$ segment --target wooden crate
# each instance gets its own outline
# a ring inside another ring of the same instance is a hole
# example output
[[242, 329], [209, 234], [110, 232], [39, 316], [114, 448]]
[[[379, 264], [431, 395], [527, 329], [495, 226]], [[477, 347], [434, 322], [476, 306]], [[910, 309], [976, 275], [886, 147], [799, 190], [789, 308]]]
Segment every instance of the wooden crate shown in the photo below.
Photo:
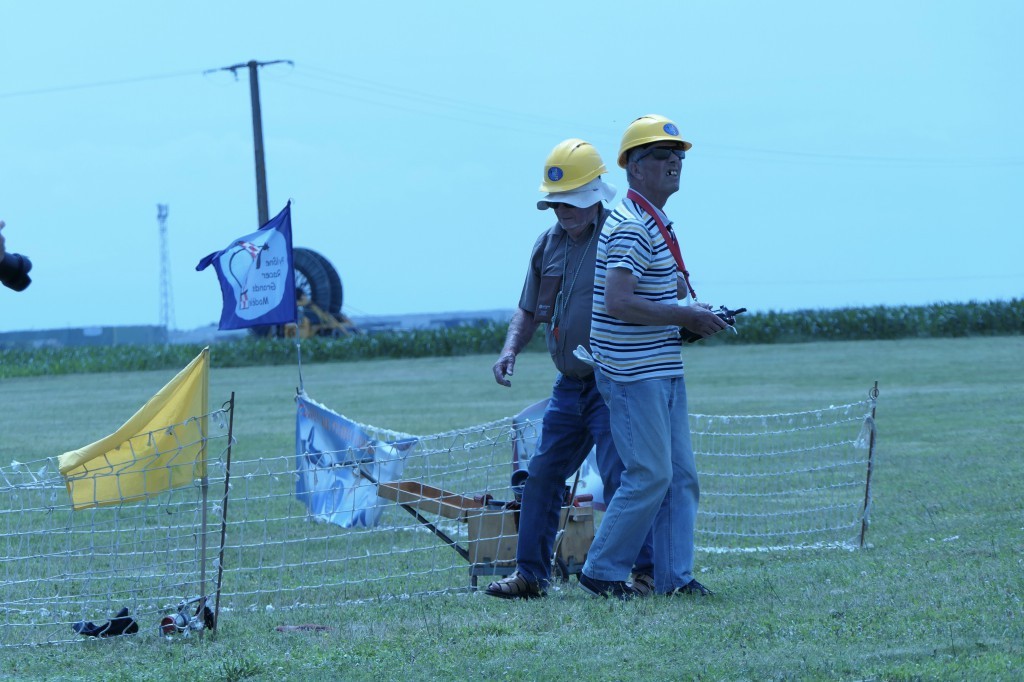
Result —
[[[514, 568], [518, 541], [518, 511], [506, 510], [479, 510], [467, 512], [465, 517], [469, 524], [469, 543], [467, 548], [471, 564], [486, 564], [507, 565]], [[594, 537], [594, 520], [593, 509], [589, 507], [563, 507], [561, 521], [564, 526], [564, 533], [559, 546], [558, 557], [568, 565], [583, 565]]]

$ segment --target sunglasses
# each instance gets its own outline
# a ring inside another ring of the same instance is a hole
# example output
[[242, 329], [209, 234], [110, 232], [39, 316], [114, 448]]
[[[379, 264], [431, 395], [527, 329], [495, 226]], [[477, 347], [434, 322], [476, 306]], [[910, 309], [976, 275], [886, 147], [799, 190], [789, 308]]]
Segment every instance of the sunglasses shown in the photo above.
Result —
[[644, 158], [649, 155], [658, 161], [664, 161], [670, 158], [673, 154], [681, 160], [685, 159], [685, 151], [677, 148], [651, 147], [644, 151], [636, 157], [635, 162], [639, 162]]

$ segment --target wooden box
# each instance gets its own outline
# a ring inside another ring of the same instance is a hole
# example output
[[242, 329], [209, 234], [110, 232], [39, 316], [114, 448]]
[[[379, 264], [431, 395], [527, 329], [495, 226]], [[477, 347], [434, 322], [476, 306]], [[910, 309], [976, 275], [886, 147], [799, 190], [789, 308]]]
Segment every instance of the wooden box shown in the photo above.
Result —
[[514, 567], [516, 557], [518, 530], [518, 511], [497, 509], [495, 510], [483, 510], [468, 512], [465, 517], [468, 524], [468, 532], [469, 538], [467, 548], [470, 564], [507, 564]]
[[[563, 507], [561, 520], [565, 528], [558, 550], [558, 557], [569, 566], [577, 565], [582, 566], [588, 554], [595, 535], [594, 512], [593, 507]], [[566, 514], [569, 518], [566, 523]]]
[[[518, 542], [518, 511], [504, 510], [481, 510], [466, 512], [466, 519], [469, 525], [469, 539], [468, 550], [470, 563], [475, 564], [489, 563], [515, 565]], [[589, 507], [565, 507], [562, 511], [561, 523], [565, 526], [557, 556], [568, 565], [583, 565], [594, 537], [594, 522], [593, 509]]]

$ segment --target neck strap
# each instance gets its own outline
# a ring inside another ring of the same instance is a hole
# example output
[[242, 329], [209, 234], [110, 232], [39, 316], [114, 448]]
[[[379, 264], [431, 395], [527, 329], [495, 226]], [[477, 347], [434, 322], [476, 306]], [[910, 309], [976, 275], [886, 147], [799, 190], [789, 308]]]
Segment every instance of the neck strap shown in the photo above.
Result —
[[627, 198], [636, 203], [655, 220], [663, 239], [671, 252], [680, 271], [687, 289], [692, 298], [696, 301], [697, 296], [690, 283], [689, 273], [685, 266], [678, 242], [671, 228], [671, 222], [667, 226], [661, 216], [661, 212], [640, 194], [632, 189], [628, 189]]

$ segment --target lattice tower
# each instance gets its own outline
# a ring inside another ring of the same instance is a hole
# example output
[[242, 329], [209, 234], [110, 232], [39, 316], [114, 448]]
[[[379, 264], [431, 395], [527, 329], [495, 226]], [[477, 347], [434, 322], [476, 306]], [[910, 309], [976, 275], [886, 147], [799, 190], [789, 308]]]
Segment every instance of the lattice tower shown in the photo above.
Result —
[[161, 261], [160, 288], [160, 325], [168, 330], [173, 329], [175, 324], [172, 285], [171, 284], [170, 263], [167, 232], [167, 225], [168, 205], [158, 203], [158, 220], [160, 240]]

